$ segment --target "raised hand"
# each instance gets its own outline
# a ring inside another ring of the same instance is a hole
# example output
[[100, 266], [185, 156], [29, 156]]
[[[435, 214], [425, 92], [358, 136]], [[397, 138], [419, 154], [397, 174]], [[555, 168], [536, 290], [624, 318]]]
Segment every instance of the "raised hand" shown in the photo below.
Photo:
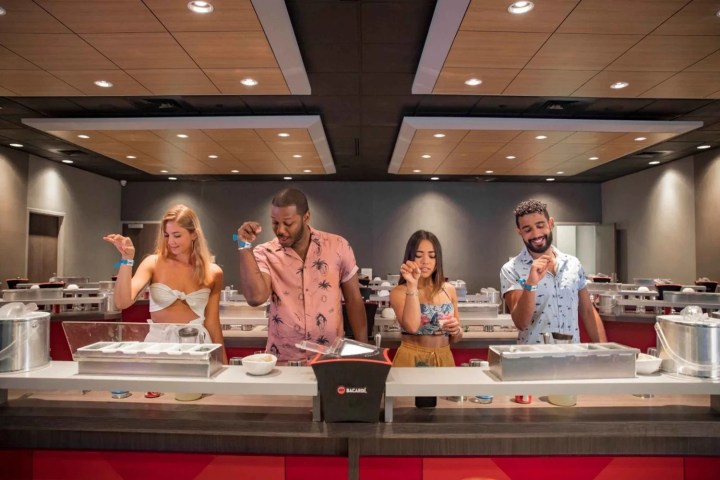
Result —
[[400, 273], [405, 280], [408, 285], [413, 287], [417, 286], [421, 273], [420, 269], [417, 263], [413, 261], [409, 260], [400, 266]]
[[132, 241], [129, 237], [125, 237], [119, 234], [110, 234], [103, 237], [103, 240], [113, 244], [116, 248], [121, 254], [124, 259], [130, 260], [134, 258], [135, 254], [135, 248]]
[[532, 285], [536, 285], [545, 275], [550, 269], [554, 268], [555, 262], [554, 257], [550, 256], [552, 255], [545, 254], [534, 260], [531, 267], [530, 272], [528, 276], [527, 282]]
[[243, 241], [253, 243], [256, 239], [258, 234], [261, 233], [262, 229], [261, 225], [258, 222], [251, 221], [247, 222], [244, 222], [238, 230], [238, 238]]

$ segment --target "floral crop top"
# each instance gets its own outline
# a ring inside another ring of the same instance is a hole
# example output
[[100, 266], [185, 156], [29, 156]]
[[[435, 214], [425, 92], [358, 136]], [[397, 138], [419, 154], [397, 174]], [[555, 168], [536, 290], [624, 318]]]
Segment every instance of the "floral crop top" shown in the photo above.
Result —
[[[419, 329], [415, 332], [408, 332], [403, 329], [401, 330], [402, 334], [413, 335], [448, 335], [443, 331], [439, 320], [444, 317], [449, 316], [454, 316], [454, 307], [452, 302], [437, 304], [438, 305], [421, 303], [420, 308], [421, 320]], [[449, 295], [443, 287], [442, 291], [450, 299]]]

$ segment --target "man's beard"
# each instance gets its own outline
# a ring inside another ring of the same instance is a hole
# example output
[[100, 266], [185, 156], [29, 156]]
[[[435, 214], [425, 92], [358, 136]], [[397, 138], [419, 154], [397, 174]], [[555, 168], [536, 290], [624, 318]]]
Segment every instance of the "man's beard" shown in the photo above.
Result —
[[544, 236], [546, 239], [545, 245], [541, 247], [536, 247], [529, 241], [524, 241], [525, 244], [528, 250], [533, 253], [542, 254], [546, 252], [552, 245], [553, 238], [551, 230], [548, 234]]

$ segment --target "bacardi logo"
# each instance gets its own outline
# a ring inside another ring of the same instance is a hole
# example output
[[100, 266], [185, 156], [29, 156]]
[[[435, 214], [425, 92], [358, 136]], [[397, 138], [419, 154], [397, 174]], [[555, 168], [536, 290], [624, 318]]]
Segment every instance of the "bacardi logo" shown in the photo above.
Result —
[[347, 387], [340, 385], [342, 386], [338, 386], [337, 391], [338, 395], [343, 395], [347, 393], [350, 394], [367, 394], [367, 387]]

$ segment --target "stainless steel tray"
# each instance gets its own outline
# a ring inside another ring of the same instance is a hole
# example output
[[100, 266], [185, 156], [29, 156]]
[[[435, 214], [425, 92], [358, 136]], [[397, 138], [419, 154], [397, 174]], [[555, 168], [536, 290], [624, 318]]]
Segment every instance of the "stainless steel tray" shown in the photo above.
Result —
[[98, 342], [77, 349], [74, 353], [74, 358], [78, 363], [80, 374], [160, 375], [165, 376], [209, 377], [222, 367], [222, 346], [218, 344], [189, 344], [142, 342], [130, 341], [128, 342]]
[[676, 303], [703, 304], [703, 305], [712, 304], [716, 304], [720, 308], [720, 293], [692, 292], [664, 292], [664, 299], [669, 302]]
[[489, 346], [489, 355], [490, 371], [501, 380], [510, 381], [539, 380], [556, 380], [635, 377], [635, 359], [640, 350], [615, 343], [589, 343], [591, 344], [515, 345]]

